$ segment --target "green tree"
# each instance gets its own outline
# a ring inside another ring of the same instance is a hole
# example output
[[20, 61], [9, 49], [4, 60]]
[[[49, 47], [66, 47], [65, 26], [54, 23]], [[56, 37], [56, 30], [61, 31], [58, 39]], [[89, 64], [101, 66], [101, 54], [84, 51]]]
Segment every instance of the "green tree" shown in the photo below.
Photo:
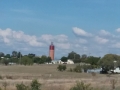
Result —
[[42, 55], [39, 63], [42, 64], [46, 62], [47, 58], [47, 56], [46, 55]]
[[29, 58], [33, 59], [36, 55], [32, 53], [29, 53], [28, 56]]
[[[106, 67], [110, 69], [114, 68], [114, 64], [116, 66], [120, 66], [120, 56], [115, 54], [106, 54], [105, 56], [104, 54], [104, 58], [103, 56], [98, 63], [100, 65], [104, 67]], [[117, 63], [114, 63], [114, 61], [117, 61]]]
[[68, 58], [64, 56], [61, 58], [62, 63], [63, 62], [67, 62], [67, 60]]
[[6, 58], [11, 58], [11, 55], [10, 54], [6, 54], [5, 57]]
[[87, 58], [87, 55], [85, 54], [84, 53], [81, 57], [81, 62], [85, 62]]
[[21, 64], [26, 65], [32, 65], [33, 64], [33, 60], [27, 56], [23, 56], [21, 60]]
[[0, 58], [5, 56], [6, 55], [2, 52], [0, 52]]
[[4, 57], [1, 61], [1, 63], [7, 66], [9, 63], [9, 59], [5, 58]]
[[17, 58], [21, 59], [19, 58], [22, 58], [22, 56], [21, 52], [18, 52], [17, 57]]
[[16, 58], [18, 53], [16, 52], [18, 51], [12, 51], [12, 57], [15, 57]]
[[52, 60], [51, 57], [47, 57], [46, 62], [51, 63]]
[[89, 58], [88, 56], [85, 62], [90, 64], [93, 65], [97, 65], [99, 60], [100, 60], [100, 57], [98, 57], [90, 56]]
[[15, 58], [13, 57], [9, 59], [10, 62], [15, 63], [19, 63], [19, 62], [18, 58]]
[[74, 62], [75, 63], [80, 63], [81, 62], [80, 57], [80, 55], [73, 51], [68, 54], [68, 59], [72, 59]]
[[39, 63], [41, 59], [40, 57], [34, 57], [33, 61], [34, 59], [34, 63], [40, 64]]

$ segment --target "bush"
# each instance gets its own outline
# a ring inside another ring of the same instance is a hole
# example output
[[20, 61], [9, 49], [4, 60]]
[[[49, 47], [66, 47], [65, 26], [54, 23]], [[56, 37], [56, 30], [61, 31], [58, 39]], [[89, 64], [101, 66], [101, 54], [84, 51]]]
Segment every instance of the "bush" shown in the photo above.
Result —
[[85, 73], [86, 73], [88, 69], [91, 69], [91, 66], [89, 65], [83, 65], [82, 68], [83, 68]]
[[17, 84], [16, 86], [17, 90], [30, 90], [28, 86], [27, 86], [22, 83], [21, 84]]
[[80, 72], [81, 74], [82, 70], [82, 69], [80, 65], [77, 65], [73, 70], [76, 72]]
[[41, 85], [37, 80], [33, 80], [31, 84], [31, 90], [42, 90], [40, 89]]
[[42, 90], [40, 89], [41, 85], [37, 80], [33, 80], [30, 87], [23, 84], [24, 83], [18, 84], [16, 86], [17, 90]]
[[77, 82], [77, 84], [69, 90], [93, 90], [93, 88], [89, 85], [91, 84], [84, 84], [84, 82]]
[[60, 71], [65, 71], [67, 67], [65, 66], [67, 65], [60, 65], [56, 68]]
[[66, 70], [66, 65], [63, 65], [62, 68], [64, 70]]

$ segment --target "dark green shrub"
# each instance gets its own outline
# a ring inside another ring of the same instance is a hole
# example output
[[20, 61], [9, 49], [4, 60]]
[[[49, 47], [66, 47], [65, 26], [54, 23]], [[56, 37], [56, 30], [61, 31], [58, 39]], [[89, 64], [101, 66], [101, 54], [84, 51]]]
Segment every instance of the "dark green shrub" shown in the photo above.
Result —
[[30, 87], [23, 84], [24, 83], [18, 84], [16, 86], [17, 90], [42, 90], [40, 89], [41, 85], [37, 80], [33, 80], [30, 86]]
[[58, 65], [57, 69], [60, 71], [65, 71], [67, 67], [65, 66], [67, 65]]
[[67, 66], [66, 68], [66, 65], [62, 65], [62, 69], [65, 70], [66, 70]]
[[62, 65], [60, 65], [56, 68], [60, 71], [62, 71]]
[[41, 85], [37, 80], [33, 80], [31, 84], [31, 89], [29, 90], [42, 90], [40, 89]]
[[82, 70], [82, 69], [80, 65], [77, 65], [74, 69], [75, 72], [80, 72], [81, 74]]
[[17, 84], [16, 86], [17, 90], [30, 90], [28, 86], [27, 86], [22, 83], [21, 84]]
[[71, 90], [95, 90], [89, 85], [91, 84], [84, 84], [84, 82], [77, 82], [75, 86], [70, 89]]

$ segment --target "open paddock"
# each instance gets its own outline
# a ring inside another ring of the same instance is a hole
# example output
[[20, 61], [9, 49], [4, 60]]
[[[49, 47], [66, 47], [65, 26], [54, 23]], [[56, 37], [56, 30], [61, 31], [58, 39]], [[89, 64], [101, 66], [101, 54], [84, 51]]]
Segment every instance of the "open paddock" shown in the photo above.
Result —
[[37, 79], [42, 85], [42, 90], [68, 90], [73, 86], [75, 85], [76, 81], [82, 81], [86, 83], [90, 83], [92, 86], [97, 88], [98, 87], [102, 88], [102, 90], [109, 90], [111, 87], [111, 80], [114, 79], [118, 82], [117, 83], [116, 85], [118, 89], [119, 87], [120, 80], [120, 76], [119, 74], [115, 75], [110, 75], [110, 76], [102, 74], [97, 74], [94, 76], [91, 75], [93, 74], [82, 73], [70, 72], [66, 71], [70, 69], [70, 68], [74, 68], [76, 66], [75, 64], [71, 65], [67, 65], [67, 70], [62, 72], [58, 71], [57, 68], [58, 65], [54, 64], [50, 65], [46, 64], [42, 64], [40, 65], [26, 66], [20, 65], [16, 65], [6, 66], [0, 65], [0, 85], [2, 88], [5, 81], [7, 84], [7, 90], [16, 90], [15, 88], [16, 84], [21, 83], [23, 82], [24, 84], [29, 85], [33, 79]]

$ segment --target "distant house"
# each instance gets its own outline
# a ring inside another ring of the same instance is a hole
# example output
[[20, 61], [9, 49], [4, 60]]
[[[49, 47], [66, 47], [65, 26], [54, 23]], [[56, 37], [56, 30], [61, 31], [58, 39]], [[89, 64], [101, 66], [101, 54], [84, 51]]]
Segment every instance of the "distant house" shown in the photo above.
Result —
[[68, 59], [67, 62], [64, 62], [60, 60], [54, 60], [53, 59], [52, 64], [74, 64], [74, 62], [70, 59]]
[[74, 64], [74, 62], [70, 59], [68, 59], [66, 63], [69, 64]]

